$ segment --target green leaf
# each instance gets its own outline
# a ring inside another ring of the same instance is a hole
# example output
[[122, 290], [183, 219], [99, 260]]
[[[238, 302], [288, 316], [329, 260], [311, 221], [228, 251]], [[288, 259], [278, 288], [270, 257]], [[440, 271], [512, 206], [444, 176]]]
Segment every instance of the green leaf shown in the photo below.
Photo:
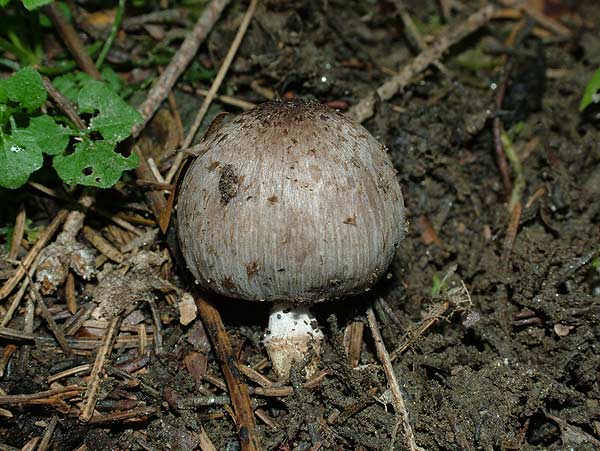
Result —
[[53, 79], [52, 82], [56, 89], [67, 98], [74, 103], [77, 103], [77, 99], [81, 88], [81, 83], [92, 79], [90, 76], [82, 72], [71, 72]]
[[70, 137], [69, 130], [55, 123], [53, 119], [46, 115], [31, 118], [28, 128], [13, 130], [10, 135], [4, 135], [4, 140], [0, 149], [0, 166], [2, 170], [0, 174], [0, 186], [8, 188], [18, 188], [26, 182], [31, 174], [43, 165], [43, 153], [56, 154], [63, 152], [67, 147]]
[[42, 115], [31, 119], [27, 129], [33, 136], [37, 145], [41, 148], [44, 153], [51, 155], [55, 155], [64, 151], [68, 145], [71, 133], [69, 129], [57, 124], [50, 116]]
[[10, 1], [11, 0], [0, 0], [0, 7], [5, 7]]
[[9, 101], [16, 102], [26, 109], [30, 111], [37, 109], [46, 102], [47, 93], [40, 75], [36, 70], [31, 67], [25, 67], [6, 79], [0, 80], [0, 103], [6, 103]]
[[101, 71], [102, 78], [115, 93], [120, 93], [123, 86], [123, 82], [117, 73], [109, 66], [104, 66]]
[[42, 150], [37, 144], [35, 139], [30, 131], [21, 129], [13, 130], [12, 135], [4, 135], [4, 139], [0, 145], [0, 173], [0, 186], [7, 188], [15, 189], [26, 183], [30, 175], [42, 166], [43, 162]]
[[92, 118], [88, 127], [89, 131], [98, 131], [105, 140], [115, 144], [123, 140], [129, 136], [134, 125], [141, 122], [142, 118], [139, 112], [134, 109], [122, 99], [104, 83], [96, 80], [88, 80], [84, 82], [78, 97], [79, 112], [92, 113], [99, 112], [96, 116]]
[[30, 11], [50, 3], [54, 0], [22, 0], [22, 2], [25, 8]]
[[53, 164], [60, 178], [68, 184], [77, 184], [107, 188], [113, 186], [120, 178], [123, 171], [137, 168], [138, 160], [137, 155], [133, 154], [126, 157], [114, 151], [114, 143], [105, 141], [88, 141], [75, 144], [75, 152], [69, 155], [58, 155], [54, 157]]
[[600, 90], [600, 67], [593, 75], [587, 85], [585, 89], [584, 94], [581, 100], [579, 108], [580, 112], [586, 108], [592, 103], [596, 103], [600, 102], [600, 96], [597, 95]]

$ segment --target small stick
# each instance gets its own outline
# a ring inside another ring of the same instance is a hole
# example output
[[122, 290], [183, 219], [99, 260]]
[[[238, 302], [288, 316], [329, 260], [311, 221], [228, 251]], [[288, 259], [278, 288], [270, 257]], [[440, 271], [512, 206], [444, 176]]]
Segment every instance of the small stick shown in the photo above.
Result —
[[9, 340], [24, 341], [35, 341], [35, 336], [25, 331], [20, 331], [15, 329], [4, 327], [0, 327], [0, 338]]
[[379, 359], [381, 361], [392, 396], [393, 403], [396, 414], [400, 415], [408, 446], [411, 451], [425, 451], [417, 445], [413, 430], [411, 425], [409, 416], [390, 358], [380, 333], [372, 306], [367, 309], [367, 316], [369, 325], [376, 348]]
[[162, 182], [151, 181], [145, 180], [135, 180], [135, 184], [141, 188], [153, 191], [170, 191], [174, 188], [174, 184], [169, 184]]
[[71, 385], [55, 389], [48, 390], [30, 394], [4, 395], [0, 395], [0, 405], [17, 405], [40, 404], [46, 404], [48, 398], [67, 398], [80, 393], [85, 390], [83, 387], [76, 385]]
[[290, 386], [283, 386], [281, 387], [255, 387], [253, 390], [253, 394], [261, 396], [270, 397], [285, 397], [293, 395], [294, 389]]
[[8, 258], [14, 260], [18, 257], [18, 254], [24, 234], [25, 226], [26, 215], [26, 211], [23, 205], [21, 205], [17, 214], [13, 231]]
[[377, 90], [370, 93], [351, 108], [349, 112], [350, 116], [361, 123], [373, 116], [377, 96], [381, 100], [388, 100], [406, 86], [417, 75], [423, 71], [431, 64], [436, 61], [453, 45], [478, 29], [485, 24], [492, 18], [495, 8], [491, 5], [487, 5], [467, 18], [461, 23], [448, 29], [437, 38], [429, 47], [414, 58], [411, 63], [406, 66], [397, 74], [381, 85]]
[[95, 213], [110, 220], [120, 227], [137, 235], [141, 234], [136, 227], [129, 223], [121, 216], [118, 213], [116, 214], [109, 213], [103, 210], [92, 207], [90, 210]]
[[165, 183], [165, 181], [156, 164], [156, 163], [153, 158], [148, 158], [147, 160], [148, 166], [152, 172], [156, 180], [160, 183]]
[[37, 451], [46, 451], [58, 422], [58, 415], [53, 415], [48, 425], [45, 430], [41, 440]]
[[264, 422], [270, 429], [275, 429], [279, 427], [275, 420], [268, 415], [264, 410], [259, 408], [260, 409], [256, 409], [255, 414], [258, 418]]
[[442, 15], [445, 21], [446, 21], [450, 18], [451, 6], [449, 0], [439, 0], [439, 4]]
[[37, 303], [43, 316], [47, 323], [51, 331], [65, 354], [70, 355], [72, 354], [72, 350], [67, 342], [65, 337], [61, 329], [59, 328], [48, 309], [36, 285], [30, 280], [30, 295]]
[[169, 10], [161, 10], [126, 18], [123, 22], [123, 28], [127, 31], [133, 31], [142, 29], [144, 25], [149, 24], [147, 23], [156, 24], [155, 23], [168, 25], [171, 24], [183, 26], [186, 24], [185, 17], [186, 19], [186, 11], [182, 9], [171, 9]]
[[[394, 2], [397, 10], [399, 11], [404, 27], [409, 39], [413, 41], [419, 52], [421, 52], [427, 49], [427, 45], [424, 40], [411, 17], [407, 12], [402, 0], [395, 0]], [[442, 73], [447, 74], [448, 72], [447, 68], [439, 61], [434, 61], [433, 63]]]
[[[138, 145], [133, 145], [133, 151], [137, 154], [139, 161], [139, 165], [135, 170], [136, 178], [139, 180], [148, 180], [157, 181], [154, 176], [142, 151]], [[156, 191], [147, 191], [145, 195], [156, 219], [160, 218], [161, 214], [167, 207], [167, 202], [162, 192]]]
[[510, 220], [503, 245], [503, 250], [501, 258], [503, 268], [508, 269], [508, 266], [516, 237], [517, 233], [522, 210], [521, 204], [519, 200], [513, 208], [511, 212]]
[[117, 263], [121, 263], [125, 260], [125, 256], [115, 247], [103, 237], [95, 230], [88, 226], [84, 226], [82, 231], [85, 238], [88, 241], [101, 253], [111, 260]]
[[87, 51], [83, 43], [75, 29], [67, 21], [57, 4], [53, 2], [47, 5], [44, 10], [54, 25], [59, 34], [80, 68], [94, 79], [101, 80], [101, 75]]
[[18, 307], [29, 285], [29, 280], [34, 274], [37, 268], [39, 262], [39, 258], [36, 259], [29, 269], [29, 277], [22, 282], [21, 286], [17, 292], [12, 299], [11, 303], [2, 320], [0, 323], [0, 327], [6, 327], [11, 320], [14, 313]]
[[105, 333], [102, 343], [99, 348], [91, 372], [83, 408], [79, 416], [80, 421], [88, 422], [91, 419], [97, 399], [98, 392], [100, 387], [100, 374], [109, 355], [112, 349], [121, 320], [121, 315], [113, 317]]
[[548, 16], [538, 11], [533, 7], [524, 4], [519, 6], [530, 16], [538, 23], [545, 28], [560, 36], [567, 37], [571, 35], [571, 30], [559, 22]]
[[97, 306], [93, 302], [89, 302], [83, 306], [65, 323], [63, 328], [65, 332], [65, 335], [70, 336], [75, 334], [82, 327], [84, 323], [90, 316]]
[[[141, 216], [127, 214], [123, 212], [119, 212], [114, 216], [120, 219], [129, 221], [136, 224], [148, 226], [152, 227], [157, 225], [156, 221], [151, 218], [145, 218]], [[143, 234], [136, 229], [136, 235], [142, 236]]]
[[193, 29], [188, 35], [173, 58], [163, 72], [148, 94], [147, 98], [139, 108], [139, 110], [145, 120], [133, 129], [132, 136], [137, 137], [153, 116], [175, 84], [178, 79], [193, 58], [197, 52], [200, 45], [205, 39], [218, 19], [230, 0], [212, 0], [210, 4], [205, 7], [201, 16], [200, 16]]
[[[227, 95], [217, 95], [215, 98], [224, 104], [237, 107], [243, 110], [250, 110], [256, 107], [256, 104], [245, 100], [239, 99], [239, 98]], [[206, 98], [209, 94], [209, 90], [198, 88], [194, 90], [198, 94]]]
[[101, 424], [110, 423], [116, 421], [139, 417], [143, 417], [154, 414], [158, 413], [157, 408], [155, 407], [144, 407], [125, 411], [119, 411], [115, 412], [103, 417], [101, 416], [94, 417], [90, 419], [89, 424]]
[[73, 315], [77, 312], [78, 308], [77, 302], [75, 294], [75, 280], [73, 275], [70, 271], [67, 276], [65, 287], [65, 296], [67, 308], [69, 312]]
[[517, 203], [521, 202], [522, 193], [525, 187], [526, 182], [521, 162], [515, 151], [512, 141], [506, 132], [502, 130], [501, 133], [501, 139], [504, 151], [509, 162], [510, 162], [515, 175], [515, 178], [508, 205], [508, 209], [512, 212]]
[[46, 76], [42, 77], [44, 85], [50, 96], [59, 109], [65, 113], [65, 114], [79, 129], [84, 130], [86, 126], [82, 119], [78, 115], [76, 106], [67, 98], [59, 91], [58, 91], [52, 83]]
[[445, 312], [450, 308], [451, 304], [449, 301], [444, 301], [440, 303], [432, 306], [427, 313], [426, 317], [422, 320], [420, 325], [414, 333], [409, 335], [409, 337], [395, 350], [390, 355], [390, 360], [393, 362], [396, 358], [402, 354], [416, 342], [416, 340], [435, 324], [436, 324]]
[[154, 332], [153, 336], [155, 349], [155, 353], [158, 357], [162, 352], [162, 328], [159, 311], [157, 306], [154, 300], [150, 299], [149, 298], [148, 302], [151, 311], [154, 327]]
[[255, 419], [247, 385], [241, 380], [237, 359], [233, 351], [229, 337], [217, 309], [196, 291], [194, 298], [204, 325], [213, 343], [215, 352], [220, 362], [237, 420], [238, 430], [242, 451], [257, 451], [261, 449], [258, 438]]
[[161, 395], [158, 391], [148, 384], [127, 373], [124, 371], [110, 365], [105, 365], [110, 375], [116, 376], [139, 383], [139, 387], [146, 393], [156, 399], [162, 399]]
[[199, 444], [201, 451], [217, 451], [217, 450], [210, 439], [206, 432], [202, 426], [200, 426], [200, 430], [198, 434], [199, 442]]
[[92, 364], [84, 364], [79, 366], [68, 369], [52, 375], [47, 378], [48, 385], [63, 378], [68, 377], [73, 375], [90, 371]]
[[75, 202], [69, 197], [59, 195], [53, 190], [41, 184], [30, 181], [26, 183], [33, 188], [53, 198], [66, 202], [71, 206], [77, 209], [82, 210], [82, 214], [90, 211], [108, 219], [123, 228], [136, 234], [140, 233], [133, 225], [128, 223], [124, 220], [113, 214], [101, 209], [96, 208], [90, 205], [94, 202], [92, 196], [86, 196], [87, 198], [93, 200], [88, 205], [82, 205], [85, 199], [83, 196], [78, 202]]
[[241, 372], [247, 377], [254, 382], [258, 384], [263, 387], [270, 387], [275, 384], [269, 379], [251, 367], [238, 362], [238, 367]]
[[347, 342], [346, 351], [350, 368], [356, 368], [359, 362], [363, 340], [364, 323], [360, 321], [354, 321], [348, 325], [345, 332], [345, 345]]
[[[188, 148], [192, 143], [199, 127], [201, 124], [224, 79], [242, 41], [255, 11], [258, 0], [251, 0], [250, 4], [245, 14], [234, 39], [209, 90], [193, 123], [182, 145], [183, 148]], [[176, 156], [175, 160], [165, 179], [167, 183], [171, 182], [178, 171], [184, 158], [184, 154], [180, 152]]]
[[36, 447], [40, 440], [40, 437], [34, 437], [26, 443], [21, 449], [20, 451], [34, 451]]
[[220, 379], [219, 378], [208, 373], [202, 374], [202, 378], [211, 384], [220, 389], [223, 391], [227, 391], [227, 385]]
[[376, 300], [377, 305], [380, 306], [384, 310], [386, 315], [390, 317], [392, 321], [398, 328], [402, 329], [402, 323], [398, 317], [398, 316], [390, 306], [387, 301], [386, 301], [381, 297]]
[[54, 235], [69, 212], [65, 209], [59, 211], [56, 216], [39, 238], [17, 268], [14, 275], [4, 284], [0, 290], [0, 300], [8, 296], [26, 274], [28, 269], [36, 259], [38, 255]]
[[[256, 387], [252, 390], [254, 394], [269, 397], [284, 397], [292, 395], [295, 389], [291, 386], [286, 386], [278, 387], [272, 386], [270, 387]], [[325, 377], [329, 374], [329, 370], [323, 370], [313, 376], [308, 380], [302, 384], [302, 387], [306, 389], [311, 389], [316, 387], [321, 384]]]
[[139, 323], [138, 327], [139, 347], [138, 351], [140, 355], [144, 355], [146, 351], [147, 343], [147, 336], [146, 329], [145, 325]]
[[[32, 299], [28, 298], [26, 302], [25, 313], [23, 323], [23, 332], [32, 336], [34, 328], [35, 310], [35, 305]], [[29, 360], [30, 356], [31, 346], [27, 345], [22, 347], [19, 356], [18, 355], [17, 367], [20, 372], [24, 372], [27, 367]]]

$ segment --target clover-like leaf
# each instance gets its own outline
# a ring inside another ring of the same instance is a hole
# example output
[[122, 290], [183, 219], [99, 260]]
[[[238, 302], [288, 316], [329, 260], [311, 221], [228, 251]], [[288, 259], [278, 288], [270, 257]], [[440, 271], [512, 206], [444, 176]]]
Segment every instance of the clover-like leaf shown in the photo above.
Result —
[[23, 129], [17, 129], [10, 135], [4, 135], [0, 145], [0, 169], [0, 186], [13, 189], [20, 187], [26, 182], [31, 174], [42, 166], [43, 162], [42, 150], [37, 144], [33, 135], [30, 131]]
[[55, 155], [64, 151], [68, 145], [71, 133], [70, 130], [58, 124], [49, 116], [45, 115], [41, 115], [30, 119], [30, 123], [26, 130], [32, 133], [38, 146], [39, 146], [44, 153], [51, 155]]
[[69, 130], [55, 123], [53, 119], [46, 115], [31, 118], [28, 128], [12, 130], [11, 134], [4, 135], [4, 140], [0, 149], [0, 186], [8, 188], [18, 188], [26, 182], [31, 174], [42, 166], [43, 162], [42, 153], [55, 154], [63, 152], [67, 147], [70, 137]]
[[91, 113], [99, 112], [96, 116], [91, 119], [89, 127], [89, 131], [98, 131], [105, 140], [114, 144], [123, 140], [129, 136], [134, 125], [143, 121], [140, 113], [130, 106], [105, 84], [96, 80], [88, 80], [83, 83], [82, 88], [78, 96], [78, 104], [80, 112]]
[[27, 110], [32, 111], [43, 105], [47, 97], [47, 93], [40, 75], [36, 70], [31, 67], [25, 67], [6, 79], [0, 80], [0, 103], [14, 102], [20, 105]]
[[25, 8], [30, 11], [38, 8], [47, 4], [51, 3], [53, 0], [22, 0], [22, 2]]
[[84, 141], [75, 145], [75, 151], [69, 155], [58, 155], [54, 157], [53, 164], [60, 178], [68, 184], [77, 184], [107, 188], [113, 186], [120, 178], [123, 171], [136, 168], [139, 161], [137, 155], [133, 154], [127, 158], [114, 150], [115, 144], [111, 142], [101, 140], [99, 141]]
[[600, 102], [600, 68], [596, 70], [596, 71], [586, 86], [583, 96], [580, 103], [579, 110], [582, 111], [586, 108], [592, 103], [596, 103]]
[[52, 79], [52, 83], [55, 87], [58, 90], [66, 97], [74, 103], [77, 103], [78, 96], [81, 89], [81, 84], [92, 79], [90, 76], [83, 72], [70, 72]]

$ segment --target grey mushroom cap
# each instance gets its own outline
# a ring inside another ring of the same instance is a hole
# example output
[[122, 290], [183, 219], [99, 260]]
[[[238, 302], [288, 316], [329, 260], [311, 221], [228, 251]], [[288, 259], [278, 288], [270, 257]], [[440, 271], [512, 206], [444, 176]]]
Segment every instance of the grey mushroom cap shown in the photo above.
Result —
[[313, 100], [296, 99], [291, 101], [274, 101], [265, 103], [224, 123], [205, 137], [198, 150], [199, 155], [191, 165], [182, 182], [177, 207], [179, 241], [186, 263], [199, 284], [210, 290], [229, 297], [250, 300], [285, 301], [310, 303], [357, 294], [372, 286], [387, 269], [404, 234], [405, 220], [403, 199], [395, 171], [384, 147], [361, 125]]

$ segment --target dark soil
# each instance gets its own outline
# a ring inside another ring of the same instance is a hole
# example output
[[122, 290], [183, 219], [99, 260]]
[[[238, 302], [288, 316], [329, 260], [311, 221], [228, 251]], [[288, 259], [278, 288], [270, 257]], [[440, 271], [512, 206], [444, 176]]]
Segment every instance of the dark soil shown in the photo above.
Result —
[[[320, 305], [314, 310], [327, 335], [321, 367], [330, 373], [315, 389], [302, 388], [300, 370], [292, 374], [293, 395], [275, 398], [252, 395], [253, 403], [276, 423], [273, 428], [258, 420], [264, 450], [407, 450], [403, 431], [386, 392], [388, 386], [369, 333], [364, 310], [374, 301], [387, 349], [391, 352], [411, 338], [410, 346], [393, 362], [418, 444], [426, 450], [600, 450], [600, 166], [600, 124], [596, 105], [580, 114], [578, 106], [586, 84], [600, 64], [600, 6], [596, 2], [546, 1], [554, 17], [572, 28], [569, 38], [536, 35], [532, 26], [523, 28], [512, 51], [503, 45], [517, 21], [494, 21], [454, 47], [444, 60], [447, 75], [432, 67], [389, 102], [380, 102], [365, 127], [386, 144], [398, 172], [408, 210], [408, 234], [388, 275], [375, 289], [355, 299]], [[267, 100], [249, 85], [255, 80], [278, 96], [311, 96], [343, 109], [357, 101], [399, 69], [410, 62], [415, 52], [405, 35], [393, 1], [263, 1], [226, 80], [227, 91], [253, 103]], [[104, 379], [100, 394], [102, 413], [113, 412], [124, 399], [157, 408], [156, 414], [97, 426], [78, 423], [76, 407], [6, 406], [15, 416], [1, 419], [0, 442], [19, 449], [32, 437], [40, 436], [53, 413], [60, 418], [49, 449], [67, 451], [86, 445], [88, 450], [196, 450], [201, 425], [218, 450], [239, 450], [236, 428], [228, 402], [185, 409], [173, 401], [211, 392], [220, 397], [226, 393], [205, 380], [196, 380], [189, 361], [208, 353], [208, 375], [223, 377], [198, 320], [187, 327], [179, 324], [177, 309], [148, 281], [155, 294], [164, 333], [161, 356], [152, 355], [137, 377], [160, 393], [158, 400], [131, 381], [112, 375]], [[48, 390], [47, 375], [92, 361], [95, 353], [67, 359], [51, 339], [32, 347], [28, 367], [18, 367], [19, 350], [0, 380], [0, 387], [10, 395]], [[242, 362], [252, 367], [267, 357], [261, 342], [269, 307], [222, 299], [219, 309]], [[516, 238], [512, 247], [506, 239], [511, 217], [494, 148], [493, 118], [499, 115], [522, 162], [525, 184]], [[246, 4], [233, 1], [200, 52], [200, 60], [218, 66], [236, 31]], [[403, 3], [425, 35], [441, 33], [439, 2], [410, 0]], [[449, 299], [462, 280], [469, 291], [472, 304], [452, 306], [421, 335], [414, 334], [429, 309]], [[349, 368], [344, 346], [344, 329], [353, 321], [365, 322], [365, 337], [358, 368]], [[114, 212], [125, 208], [140, 192], [126, 188], [102, 194], [99, 202]], [[189, 124], [200, 103], [196, 97], [177, 90], [177, 100], [185, 124]], [[486, 2], [460, 2], [464, 10], [452, 12], [449, 28]], [[500, 111], [495, 107], [495, 96], [509, 66], [507, 93]], [[115, 363], [136, 357], [137, 350], [117, 347], [110, 358]], [[182, 284], [176, 269], [162, 265], [163, 272], [174, 285]], [[52, 200], [44, 200], [46, 207], [33, 216], [42, 217], [57, 208]], [[452, 274], [437, 295], [431, 293], [447, 272]], [[240, 110], [214, 102], [211, 112]], [[26, 199], [32, 213], [40, 201], [31, 193]], [[151, 249], [160, 253], [167, 246], [161, 236]], [[46, 299], [50, 305], [65, 305], [60, 294]], [[90, 220], [98, 229], [107, 226], [106, 219], [95, 217]], [[10, 327], [22, 329], [22, 315], [16, 315]], [[36, 320], [37, 334], [46, 335], [44, 322]], [[142, 307], [148, 326], [153, 325], [149, 308]], [[59, 381], [64, 385], [83, 381], [77, 376]], [[275, 380], [268, 366], [260, 372]], [[85, 283], [78, 281], [83, 304]], [[96, 281], [85, 288], [93, 293]]]

